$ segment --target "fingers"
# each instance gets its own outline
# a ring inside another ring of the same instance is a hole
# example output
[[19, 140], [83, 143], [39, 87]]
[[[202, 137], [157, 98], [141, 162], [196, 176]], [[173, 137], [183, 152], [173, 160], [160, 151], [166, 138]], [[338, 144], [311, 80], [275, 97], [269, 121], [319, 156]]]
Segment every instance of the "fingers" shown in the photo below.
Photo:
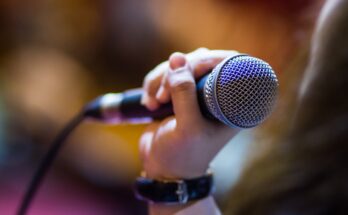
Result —
[[[173, 59], [168, 62], [165, 62], [159, 65], [146, 76], [143, 85], [144, 92], [141, 103], [151, 110], [154, 110], [158, 108], [160, 104], [168, 103], [171, 99], [171, 94], [168, 88], [168, 75], [170, 68], [174, 68], [183, 64], [182, 59], [173, 57]], [[213, 69], [220, 62], [227, 57], [239, 54], [235, 51], [221, 50], [211, 50], [204, 48], [200, 48], [186, 55], [187, 66], [193, 75], [194, 78], [196, 79], [201, 77]]]
[[167, 79], [168, 71], [164, 73], [161, 83], [161, 86], [160, 86], [158, 91], [156, 95], [156, 99], [162, 104], [167, 103], [170, 101], [170, 95], [167, 84]]
[[156, 99], [156, 95], [161, 85], [162, 80], [165, 74], [169, 67], [169, 66], [168, 62], [163, 62], [154, 69], [145, 77], [143, 85], [144, 93], [142, 97], [141, 103], [147, 107], [148, 109], [153, 110], [157, 109], [159, 105], [159, 101]]
[[194, 77], [197, 78], [201, 77], [210, 71], [219, 63], [223, 60], [228, 57], [234, 56], [239, 54], [238, 52], [229, 50], [209, 50], [205, 48], [200, 48], [186, 55], [190, 66], [193, 70]]
[[[227, 57], [239, 54], [235, 51], [219, 50], [211, 50], [204, 48], [200, 48], [186, 55], [186, 60], [187, 58], [189, 68], [195, 79], [200, 77], [204, 75], [213, 69], [220, 62]], [[167, 73], [170, 71], [166, 70], [164, 74], [161, 84], [157, 93], [156, 98], [159, 103], [167, 103], [171, 100], [167, 80]], [[172, 68], [177, 66], [183, 64], [180, 58], [173, 58], [173, 60], [169, 61], [169, 67]], [[174, 53], [173, 55], [181, 54], [179, 53]]]
[[188, 128], [194, 128], [198, 124], [202, 122], [202, 115], [201, 115], [197, 99], [195, 79], [191, 71], [184, 55], [180, 53], [174, 53], [169, 57], [169, 62], [171, 69], [168, 73], [167, 80], [169, 90], [172, 100], [174, 111], [178, 126], [184, 129]]
[[[169, 72], [171, 68], [177, 68], [182, 66], [185, 65], [185, 59], [181, 58], [175, 58], [175, 57], [171, 60], [169, 60], [169, 67], [170, 69], [165, 72], [162, 80], [161, 85], [156, 95], [156, 99], [161, 103], [165, 103], [169, 102], [171, 98], [169, 90], [168, 81], [168, 72]], [[170, 56], [183, 55], [182, 53], [178, 52], [174, 53]]]

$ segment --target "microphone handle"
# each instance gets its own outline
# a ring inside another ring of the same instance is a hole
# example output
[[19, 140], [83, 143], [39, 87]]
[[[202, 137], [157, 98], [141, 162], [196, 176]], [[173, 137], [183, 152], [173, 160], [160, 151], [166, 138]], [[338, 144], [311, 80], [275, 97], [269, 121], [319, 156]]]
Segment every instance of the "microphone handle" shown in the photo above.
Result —
[[[123, 93], [123, 98], [120, 105], [120, 111], [122, 115], [122, 118], [128, 119], [147, 118], [149, 117], [153, 119], [162, 119], [169, 116], [173, 115], [173, 107], [171, 102], [164, 104], [160, 105], [160, 107], [154, 111], [150, 111], [144, 106], [140, 103], [143, 92], [140, 88], [139, 90], [133, 90], [127, 91]], [[206, 106], [204, 99], [204, 86], [207, 78], [209, 74], [203, 77], [197, 81], [196, 88], [198, 101], [199, 103], [200, 109], [203, 115], [208, 118], [214, 118], [209, 112]]]
[[139, 90], [135, 90], [125, 91], [123, 94], [123, 98], [120, 105], [120, 109], [119, 110], [122, 115], [122, 118], [129, 119], [145, 118], [160, 119], [164, 118], [168, 116], [173, 115], [173, 112], [172, 103], [168, 103], [160, 105], [160, 107], [154, 111], [151, 111], [141, 104], [141, 100], [143, 92], [143, 91], [144, 90], [140, 89]]
[[[171, 102], [166, 104], [161, 104], [160, 107], [153, 111], [149, 110], [141, 104], [141, 100], [143, 93], [143, 89], [132, 89], [134, 90], [129, 90], [122, 93], [112, 93], [101, 96], [91, 102], [85, 106], [84, 111], [85, 116], [89, 118], [101, 121], [113, 123], [124, 123], [122, 122], [135, 123], [148, 122], [152, 120], [162, 119], [169, 116], [173, 115], [173, 107]], [[204, 89], [209, 73], [198, 80], [196, 85], [197, 97], [200, 109], [202, 115], [209, 119], [216, 119], [208, 110], [204, 97]]]

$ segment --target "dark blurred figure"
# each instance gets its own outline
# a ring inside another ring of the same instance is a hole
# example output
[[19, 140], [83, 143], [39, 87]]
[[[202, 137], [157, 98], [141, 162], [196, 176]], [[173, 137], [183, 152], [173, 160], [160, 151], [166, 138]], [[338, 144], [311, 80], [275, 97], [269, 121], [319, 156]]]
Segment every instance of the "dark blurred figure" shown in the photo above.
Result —
[[268, 152], [247, 169], [239, 183], [233, 190], [231, 197], [228, 202], [229, 214], [246, 214], [250, 215], [259, 214], [295, 214], [302, 215], [347, 214], [348, 208], [348, 170], [347, 166], [348, 160], [348, 102], [346, 94], [348, 83], [348, 1], [340, 0], [328, 1], [322, 11], [312, 43], [311, 57], [300, 93], [300, 105], [297, 111], [297, 116], [290, 133]]

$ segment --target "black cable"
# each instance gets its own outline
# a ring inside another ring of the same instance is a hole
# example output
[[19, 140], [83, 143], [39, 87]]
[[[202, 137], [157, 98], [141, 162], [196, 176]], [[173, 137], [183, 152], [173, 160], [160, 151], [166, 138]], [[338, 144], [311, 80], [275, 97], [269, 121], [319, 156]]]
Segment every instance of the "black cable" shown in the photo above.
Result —
[[63, 145], [64, 142], [71, 133], [84, 119], [86, 115], [86, 111], [82, 111], [79, 115], [75, 116], [57, 136], [52, 143], [48, 151], [40, 163], [38, 168], [35, 173], [29, 185], [18, 209], [17, 215], [25, 215], [40, 185], [44, 177], [51, 166], [59, 151]]

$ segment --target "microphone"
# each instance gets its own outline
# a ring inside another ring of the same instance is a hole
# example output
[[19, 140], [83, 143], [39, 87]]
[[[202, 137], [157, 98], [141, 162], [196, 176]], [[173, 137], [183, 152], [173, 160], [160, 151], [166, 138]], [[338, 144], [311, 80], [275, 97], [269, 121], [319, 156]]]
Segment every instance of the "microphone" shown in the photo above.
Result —
[[[263, 60], [243, 54], [230, 56], [221, 62], [208, 74], [197, 81], [197, 96], [201, 112], [206, 118], [210, 119], [217, 120], [231, 127], [238, 128], [251, 128], [263, 122], [271, 112], [276, 101], [278, 89], [278, 80], [271, 66]], [[173, 113], [172, 103], [163, 104], [156, 111], [150, 111], [140, 103], [143, 91], [139, 89], [117, 93], [112, 93], [101, 96], [87, 105], [85, 109], [86, 116], [95, 119], [106, 122], [117, 123], [138, 123], [149, 122], [155, 119], [161, 119], [174, 114]]]

